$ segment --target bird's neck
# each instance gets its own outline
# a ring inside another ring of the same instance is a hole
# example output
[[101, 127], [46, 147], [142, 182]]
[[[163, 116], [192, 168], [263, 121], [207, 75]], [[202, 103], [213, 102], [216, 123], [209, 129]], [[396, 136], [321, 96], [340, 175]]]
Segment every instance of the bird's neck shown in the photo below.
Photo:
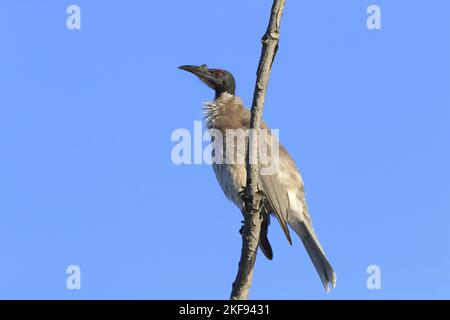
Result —
[[216, 124], [216, 120], [224, 114], [223, 110], [227, 104], [235, 99], [234, 95], [232, 95], [226, 92], [224, 92], [214, 98], [216, 99], [205, 103], [203, 108], [204, 118], [204, 123], [206, 127], [210, 129], [215, 128]]
[[235, 97], [234, 95], [227, 92], [223, 92], [218, 95], [216, 94], [214, 102], [215, 101], [223, 103], [226, 103], [234, 99]]
[[227, 84], [225, 87], [222, 87], [215, 90], [215, 99], [218, 99], [221, 95], [226, 94], [228, 94], [234, 96], [235, 94], [235, 87], [232, 85]]

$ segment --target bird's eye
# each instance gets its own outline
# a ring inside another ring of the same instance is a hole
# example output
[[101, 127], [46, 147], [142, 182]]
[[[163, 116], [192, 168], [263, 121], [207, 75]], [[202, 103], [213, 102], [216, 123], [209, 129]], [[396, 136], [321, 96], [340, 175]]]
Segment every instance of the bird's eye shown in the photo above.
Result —
[[218, 71], [216, 71], [215, 74], [216, 77], [222, 77], [222, 72]]

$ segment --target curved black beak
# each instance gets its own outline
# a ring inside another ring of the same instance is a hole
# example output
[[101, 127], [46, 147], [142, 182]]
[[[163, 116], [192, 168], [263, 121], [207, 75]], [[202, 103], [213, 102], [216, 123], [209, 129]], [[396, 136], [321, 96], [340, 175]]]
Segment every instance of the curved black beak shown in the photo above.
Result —
[[180, 66], [179, 69], [187, 71], [192, 73], [198, 76], [202, 71], [207, 70], [207, 66], [205, 65], [201, 66], [189, 65], [182, 65], [184, 66]]
[[198, 77], [209, 86], [214, 89], [218, 84], [218, 80], [212, 75], [207, 66], [207, 65], [204, 64], [200, 66], [190, 65], [184, 65], [179, 67], [179, 69], [187, 71], [197, 76]]

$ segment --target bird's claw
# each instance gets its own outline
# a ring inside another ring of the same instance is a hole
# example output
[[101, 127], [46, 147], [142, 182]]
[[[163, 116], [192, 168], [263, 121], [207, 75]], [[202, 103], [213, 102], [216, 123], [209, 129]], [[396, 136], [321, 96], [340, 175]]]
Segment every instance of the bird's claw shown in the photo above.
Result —
[[244, 224], [245, 221], [243, 220], [240, 222], [242, 223], [241, 227], [239, 231], [240, 235], [243, 236], [244, 232], [245, 225]]
[[251, 198], [247, 192], [245, 187], [242, 187], [240, 191], [238, 192], [238, 196], [239, 196], [243, 203], [243, 211], [246, 213], [250, 213], [251, 211], [251, 207], [248, 206], [250, 202], [251, 204]]
[[263, 207], [264, 208], [266, 201], [266, 199], [264, 195], [261, 191], [258, 191], [258, 201], [256, 205], [256, 208], [253, 208], [260, 212], [262, 212]]
[[243, 208], [244, 212], [249, 213], [256, 211], [261, 212], [265, 205], [266, 201], [266, 199], [262, 191], [258, 190], [256, 196], [257, 200], [255, 206], [253, 203], [253, 197], [247, 192], [246, 188], [243, 187], [238, 193], [238, 194], [241, 199], [243, 203]]
[[245, 187], [241, 187], [241, 189], [238, 193], [238, 195], [244, 203], [248, 198], [248, 194], [247, 196], [246, 188]]

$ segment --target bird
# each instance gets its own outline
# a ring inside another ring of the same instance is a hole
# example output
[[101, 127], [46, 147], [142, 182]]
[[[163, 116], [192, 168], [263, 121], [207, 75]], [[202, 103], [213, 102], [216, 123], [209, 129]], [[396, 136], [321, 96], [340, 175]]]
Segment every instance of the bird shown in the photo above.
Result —
[[[261, 228], [259, 246], [263, 253], [269, 260], [273, 260], [273, 251], [268, 238], [268, 228], [270, 224], [270, 217], [275, 215], [288, 241], [292, 245], [289, 227], [293, 229], [301, 240], [315, 268], [326, 291], [330, 292], [330, 287], [336, 288], [336, 275], [316, 235], [306, 202], [303, 180], [294, 161], [285, 148], [279, 143], [279, 164], [277, 170], [270, 174], [259, 174], [259, 182], [258, 186], [263, 198], [261, 213], [263, 218]], [[199, 66], [193, 65], [182, 65], [179, 69], [192, 73], [215, 92], [214, 100], [204, 104], [204, 124], [207, 129], [220, 131], [224, 136], [232, 130], [248, 130], [250, 123], [250, 110], [244, 107], [242, 100], [235, 95], [236, 87], [235, 79], [231, 72], [223, 69], [213, 69], [204, 64]], [[216, 177], [222, 190], [226, 196], [230, 200], [243, 212], [244, 202], [242, 191], [246, 185], [246, 167], [245, 162], [236, 163], [230, 162], [213, 162], [212, 166]], [[243, 148], [237, 148], [236, 152], [245, 157], [247, 143]], [[223, 138], [224, 149], [226, 149], [227, 138]], [[260, 128], [268, 128], [263, 120]], [[264, 143], [269, 143], [265, 139]]]

